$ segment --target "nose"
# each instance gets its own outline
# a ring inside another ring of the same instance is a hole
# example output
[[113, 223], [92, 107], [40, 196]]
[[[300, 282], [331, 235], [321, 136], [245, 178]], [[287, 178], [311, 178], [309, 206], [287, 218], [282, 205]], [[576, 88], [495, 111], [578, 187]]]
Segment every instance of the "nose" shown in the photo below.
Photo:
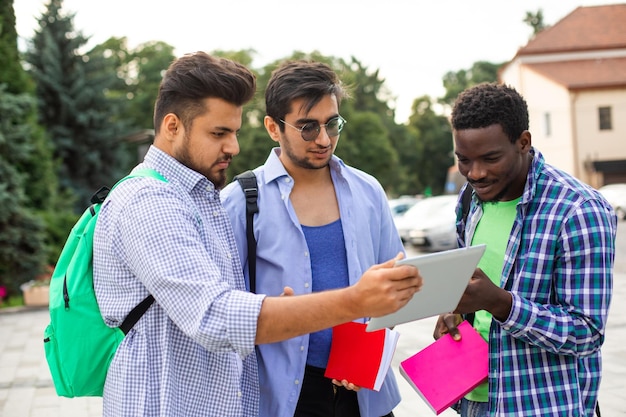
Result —
[[226, 140], [223, 147], [223, 151], [225, 154], [229, 154], [234, 156], [238, 154], [240, 151], [240, 147], [238, 142], [238, 138], [236, 133], [232, 133], [229, 137], [227, 141]]
[[326, 129], [326, 126], [320, 126], [320, 131], [316, 139], [315, 138], [315, 143], [319, 145], [320, 146], [326, 147], [330, 145], [331, 143], [331, 139]]
[[466, 177], [471, 181], [478, 181], [483, 178], [484, 178], [485, 174], [485, 170], [482, 165], [478, 162], [472, 162], [469, 167]]

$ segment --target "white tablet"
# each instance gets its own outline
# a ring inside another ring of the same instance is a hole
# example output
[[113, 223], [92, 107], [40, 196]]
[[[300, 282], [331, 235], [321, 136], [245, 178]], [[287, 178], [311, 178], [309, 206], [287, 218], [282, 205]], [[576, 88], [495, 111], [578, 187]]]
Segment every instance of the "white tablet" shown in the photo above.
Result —
[[394, 313], [384, 316], [370, 319], [366, 331], [372, 331], [453, 311], [458, 304], [476, 267], [485, 250], [486, 245], [482, 244], [463, 248], [455, 249], [408, 258], [398, 261], [396, 265], [405, 264], [414, 265], [418, 268], [423, 279], [422, 287], [405, 306]]

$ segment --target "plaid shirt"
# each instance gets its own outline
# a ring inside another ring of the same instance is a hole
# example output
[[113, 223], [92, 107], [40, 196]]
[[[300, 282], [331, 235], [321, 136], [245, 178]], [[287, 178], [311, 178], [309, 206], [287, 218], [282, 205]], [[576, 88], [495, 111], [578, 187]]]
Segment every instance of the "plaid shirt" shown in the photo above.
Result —
[[[541, 154], [533, 149], [534, 156], [506, 250], [500, 285], [512, 294], [513, 302], [509, 317], [503, 323], [493, 319], [489, 336], [489, 407], [491, 416], [593, 416], [601, 375], [601, 352], [612, 289], [613, 267], [617, 219], [609, 204], [593, 189], [567, 174], [545, 163]], [[461, 204], [457, 208], [457, 231], [466, 230], [466, 236], [459, 235], [460, 246], [470, 241], [482, 213], [481, 205], [474, 198], [466, 229], [461, 222]]]
[[259, 398], [257, 367], [254, 343], [258, 316], [263, 297], [246, 291], [241, 267], [229, 219], [220, 202], [219, 193], [205, 177], [187, 168], [156, 148], [151, 147], [142, 166], [154, 168], [168, 179], [167, 183], [150, 178], [128, 179], [113, 190], [101, 210], [94, 236], [94, 286], [102, 314], [108, 325], [118, 326], [131, 309], [150, 293], [157, 300], [123, 340], [110, 366], [103, 396], [104, 416], [120, 417], [153, 416], [242, 416], [257, 417]]

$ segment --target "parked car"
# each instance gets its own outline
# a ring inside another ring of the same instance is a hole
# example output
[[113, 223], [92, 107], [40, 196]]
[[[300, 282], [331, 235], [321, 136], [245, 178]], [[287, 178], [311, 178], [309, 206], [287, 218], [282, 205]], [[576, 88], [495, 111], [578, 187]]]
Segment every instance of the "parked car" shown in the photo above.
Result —
[[457, 200], [457, 195], [442, 195], [422, 199], [412, 207], [400, 218], [396, 222], [396, 226], [403, 242], [408, 243], [419, 249], [427, 251], [439, 251], [456, 248], [457, 244], [455, 226], [456, 215], [455, 214], [455, 208]]
[[410, 196], [404, 196], [393, 199], [390, 199], [388, 202], [394, 219], [400, 217], [405, 214], [408, 210], [420, 200], [419, 198]]
[[622, 220], [626, 219], [626, 183], [617, 183], [613, 184], [609, 184], [601, 187], [598, 190], [607, 200], [611, 205], [615, 211], [618, 217], [618, 219]]

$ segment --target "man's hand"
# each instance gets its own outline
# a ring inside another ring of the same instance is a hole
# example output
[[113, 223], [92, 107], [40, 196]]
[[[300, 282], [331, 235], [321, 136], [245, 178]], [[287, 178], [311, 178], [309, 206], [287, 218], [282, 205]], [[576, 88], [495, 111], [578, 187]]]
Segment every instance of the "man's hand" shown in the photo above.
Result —
[[485, 310], [491, 313], [498, 320], [503, 321], [508, 318], [512, 304], [512, 295], [507, 291], [494, 284], [486, 274], [478, 267], [474, 273], [461, 299], [454, 312], [454, 313], [463, 314], [471, 313], [480, 310]]
[[450, 313], [446, 313], [439, 316], [437, 321], [433, 335], [434, 339], [437, 340], [444, 335], [448, 333], [452, 336], [454, 340], [461, 340], [461, 335], [457, 327], [463, 320], [462, 315]]
[[355, 391], [355, 392], [360, 390], [362, 388], [359, 386], [355, 385], [344, 379], [344, 380], [339, 381], [335, 379], [332, 379], [332, 383], [337, 386], [343, 387], [347, 389], [348, 390]]
[[367, 317], [377, 317], [392, 313], [404, 306], [421, 287], [423, 281], [416, 267], [409, 265], [394, 266], [396, 261], [402, 259], [403, 254], [399, 253], [396, 257], [384, 263], [373, 266], [367, 270], [356, 284], [350, 287], [353, 305], [362, 312], [358, 316]]

